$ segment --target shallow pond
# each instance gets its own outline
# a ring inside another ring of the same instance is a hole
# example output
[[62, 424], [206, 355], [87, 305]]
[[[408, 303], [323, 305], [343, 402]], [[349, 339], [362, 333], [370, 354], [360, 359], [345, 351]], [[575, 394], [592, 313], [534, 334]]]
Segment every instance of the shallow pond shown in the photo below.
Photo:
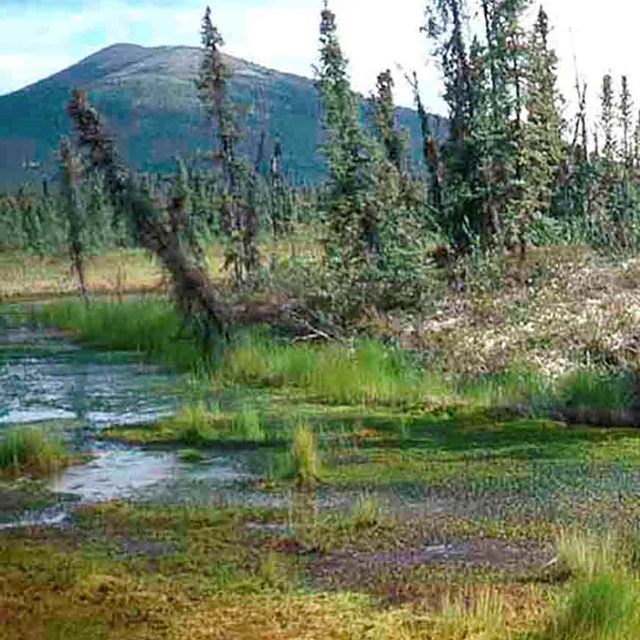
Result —
[[[108, 426], [151, 422], [176, 411], [184, 381], [178, 376], [144, 361], [138, 354], [106, 352], [78, 345], [61, 334], [29, 323], [25, 312], [0, 310], [0, 431], [11, 424], [45, 423], [50, 429], [61, 429], [73, 447], [93, 454], [91, 462], [67, 470], [47, 485], [59, 504], [27, 514], [4, 513], [0, 503], [0, 526], [12, 523], [60, 523], [76, 505], [117, 500], [204, 505], [292, 508], [292, 491], [284, 486], [264, 491], [256, 481], [282, 452], [269, 448], [210, 449], [199, 463], [182, 462], [176, 448], [142, 448], [103, 442], [98, 436]], [[387, 483], [348, 482], [322, 485], [317, 492], [317, 508], [348, 509], [364, 491], [375, 494], [386, 511], [422, 518], [448, 515], [497, 521], [507, 519], [569, 521], [582, 514], [608, 522], [611, 512], [622, 512], [634, 518], [640, 511], [640, 465], [632, 460], [595, 461], [588, 456], [573, 454], [575, 443], [563, 432], [530, 433], [470, 432], [463, 442], [445, 424], [426, 424], [412, 433], [428, 478], [433, 466], [446, 468], [448, 457], [482, 446], [489, 462], [477, 456], [455, 470], [477, 469], [477, 474], [453, 473], [444, 483], [400, 479]], [[514, 455], [510, 445], [523, 445], [519, 438], [535, 437], [534, 444], [543, 436], [559, 445], [537, 456]], [[350, 471], [367, 462], [370, 450], [365, 447], [349, 464]], [[402, 443], [391, 443], [392, 450]], [[510, 461], [506, 466], [502, 454]]]
[[[70, 504], [101, 502], [117, 499], [145, 499], [152, 495], [168, 501], [173, 493], [184, 493], [192, 481], [222, 484], [236, 481], [248, 475], [234, 455], [212, 456], [201, 465], [182, 464], [174, 450], [155, 451], [100, 442], [96, 437], [107, 426], [150, 422], [173, 413], [179, 401], [180, 379], [175, 375], [143, 361], [137, 354], [104, 352], [77, 345], [59, 333], [15, 321], [18, 315], [13, 312], [13, 321], [0, 324], [0, 430], [11, 425], [40, 423], [53, 430], [60, 429], [73, 447], [92, 454], [93, 458], [89, 463], [68, 469], [49, 484], [49, 489], [63, 498], [62, 504], [41, 514], [41, 520], [52, 523], [59, 521]], [[18, 520], [25, 522], [38, 521], [36, 514], [24, 514]]]

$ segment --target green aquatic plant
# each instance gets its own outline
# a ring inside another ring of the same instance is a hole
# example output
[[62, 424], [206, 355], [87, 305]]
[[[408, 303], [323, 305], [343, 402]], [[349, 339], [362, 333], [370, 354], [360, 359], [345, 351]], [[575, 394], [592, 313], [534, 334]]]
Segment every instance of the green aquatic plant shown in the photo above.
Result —
[[263, 421], [259, 412], [254, 408], [243, 406], [240, 411], [234, 415], [231, 428], [231, 437], [243, 442], [264, 442], [267, 438], [267, 433]]

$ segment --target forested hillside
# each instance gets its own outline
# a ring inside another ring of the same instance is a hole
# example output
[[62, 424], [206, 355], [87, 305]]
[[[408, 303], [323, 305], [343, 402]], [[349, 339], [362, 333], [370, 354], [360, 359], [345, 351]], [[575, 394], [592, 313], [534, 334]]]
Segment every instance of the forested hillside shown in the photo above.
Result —
[[[84, 88], [118, 138], [122, 155], [135, 169], [145, 172], [172, 172], [176, 154], [186, 159], [211, 148], [211, 130], [203, 116], [195, 86], [201, 53], [197, 47], [166, 47], [148, 48], [127, 44], [117, 44], [104, 49], [57, 74], [14, 93], [0, 97], [0, 187], [18, 184], [28, 179], [39, 181], [40, 174], [50, 175], [55, 168], [57, 147], [60, 136], [70, 134], [69, 122], [63, 112], [72, 88]], [[243, 108], [246, 125], [242, 149], [247, 156], [255, 159], [264, 133], [265, 148], [271, 149], [278, 138], [283, 142], [284, 168], [295, 183], [314, 183], [326, 174], [326, 165], [317, 147], [323, 135], [319, 124], [319, 98], [313, 80], [264, 68], [245, 61], [224, 56], [233, 73], [228, 93]], [[411, 133], [416, 163], [420, 161], [420, 125], [414, 112], [408, 109], [398, 109], [400, 125]], [[44, 164], [26, 173], [23, 168], [24, 161]], [[444, 135], [444, 122], [434, 117], [431, 124]]]

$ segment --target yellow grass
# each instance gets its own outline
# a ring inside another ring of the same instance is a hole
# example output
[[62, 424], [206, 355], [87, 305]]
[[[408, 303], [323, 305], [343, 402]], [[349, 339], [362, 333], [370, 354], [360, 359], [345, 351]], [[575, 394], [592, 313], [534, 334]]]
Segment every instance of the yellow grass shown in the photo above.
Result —
[[[76, 280], [71, 270], [69, 260], [63, 256], [40, 257], [11, 252], [0, 254], [0, 301], [4, 300], [38, 298], [75, 293], [78, 289]], [[140, 251], [122, 250], [87, 259], [86, 274], [88, 285], [91, 291], [97, 293], [122, 293], [162, 289], [162, 277], [161, 270], [150, 257]]]
[[[67, 256], [47, 256], [43, 258], [18, 252], [0, 252], [0, 301], [39, 298], [77, 293], [78, 287]], [[112, 250], [102, 255], [87, 257], [86, 276], [90, 291], [96, 293], [120, 294], [150, 291], [162, 291], [164, 287], [162, 271], [156, 260], [141, 250], [130, 249], [126, 250]], [[302, 238], [295, 238], [290, 242], [269, 243], [262, 245], [261, 250], [264, 264], [269, 264], [275, 259], [283, 259], [294, 253], [299, 256], [319, 255], [319, 246]], [[209, 247], [207, 258], [212, 276], [219, 281], [227, 277], [223, 270], [224, 248], [220, 243]]]
[[448, 603], [445, 596], [438, 613], [430, 612], [417, 603], [389, 608], [376, 607], [367, 596], [355, 594], [281, 595], [241, 595], [194, 597], [181, 585], [164, 584], [161, 580], [154, 584], [128, 577], [95, 572], [64, 586], [44, 584], [21, 591], [15, 588], [9, 593], [1, 586], [12, 581], [12, 575], [0, 577], [0, 595], [4, 596], [0, 610], [0, 637], [10, 640], [45, 638], [76, 640], [84, 638], [194, 640], [506, 640], [512, 633], [534, 627], [542, 614], [541, 601], [537, 596], [516, 605], [503, 598], [499, 588], [479, 587], [476, 594], [469, 593], [464, 600]]

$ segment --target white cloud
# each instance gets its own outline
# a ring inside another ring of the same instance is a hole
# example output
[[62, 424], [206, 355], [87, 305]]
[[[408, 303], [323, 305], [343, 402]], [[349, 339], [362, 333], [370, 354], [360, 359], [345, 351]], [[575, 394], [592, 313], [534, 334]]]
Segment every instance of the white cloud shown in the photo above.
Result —
[[49, 56], [45, 58], [38, 54], [0, 55], [0, 95], [4, 87], [13, 87], [17, 88], [37, 81], [50, 74], [52, 69], [57, 70], [68, 67], [75, 62], [75, 58], [63, 55]]
[[553, 28], [552, 41], [560, 57], [560, 80], [562, 89], [570, 104], [566, 116], [573, 116], [575, 109], [575, 75], [576, 63], [580, 76], [589, 84], [589, 110], [592, 115], [598, 114], [599, 106], [598, 98], [603, 75], [612, 72], [618, 85], [620, 76], [624, 74], [628, 75], [637, 100], [640, 105], [640, 69], [636, 63], [640, 47], [637, 35], [637, 26], [640, 21], [640, 4], [626, 0], [608, 0], [605, 4], [588, 0], [551, 0], [545, 4]]
[[[0, 7], [0, 93], [14, 90], [57, 71], [107, 45], [136, 38], [143, 45], [199, 45], [200, 20], [207, 0], [186, 0], [133, 7], [125, 0], [85, 0], [83, 11], [65, 10], [55, 3], [45, 11], [30, 5], [23, 9]], [[440, 89], [439, 74], [433, 63], [428, 63], [428, 43], [419, 30], [426, 0], [400, 0], [383, 4], [369, 0], [330, 0], [337, 15], [342, 44], [350, 62], [354, 87], [365, 94], [372, 90], [379, 71], [389, 67], [396, 73], [397, 99], [404, 104], [412, 104], [411, 92], [395, 69], [396, 62], [409, 71], [418, 70], [426, 103], [429, 108], [441, 111], [446, 109], [438, 95]], [[628, 74], [640, 105], [640, 71], [636, 69], [637, 25], [640, 21], [640, 4], [622, 0], [608, 0], [605, 6], [592, 0], [548, 0], [545, 4], [554, 26], [553, 41], [561, 58], [560, 76], [563, 92], [572, 101], [574, 94], [574, 54], [577, 58], [579, 69], [590, 85], [591, 113], [597, 112], [597, 96], [602, 75], [609, 71]], [[322, 0], [230, 0], [214, 3], [214, 17], [226, 39], [229, 53], [275, 68], [309, 76], [317, 57], [319, 16]], [[571, 106], [566, 115], [573, 115]]]

